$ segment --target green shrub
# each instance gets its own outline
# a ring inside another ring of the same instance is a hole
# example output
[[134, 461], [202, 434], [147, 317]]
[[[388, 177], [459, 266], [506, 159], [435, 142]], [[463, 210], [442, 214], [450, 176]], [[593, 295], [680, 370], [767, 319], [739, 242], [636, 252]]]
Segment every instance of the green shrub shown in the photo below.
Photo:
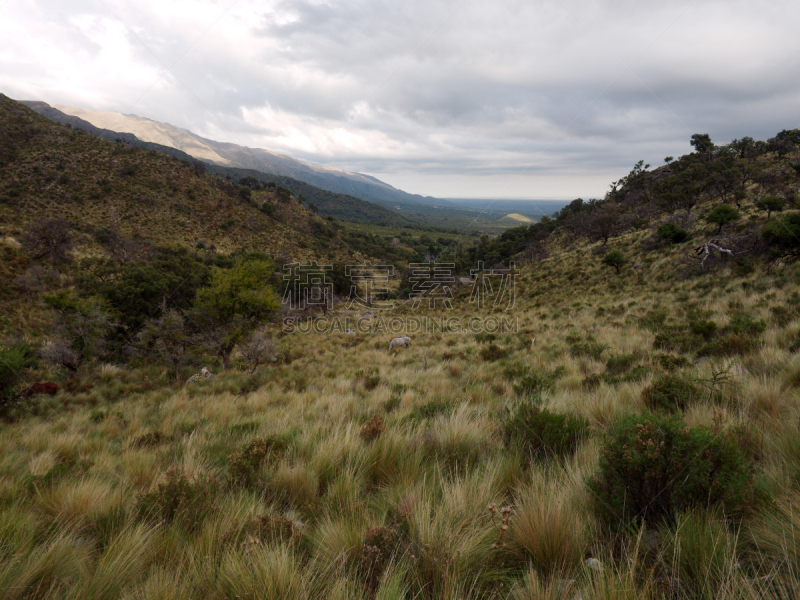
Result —
[[717, 324], [714, 322], [709, 320], [693, 321], [689, 324], [689, 328], [693, 334], [700, 336], [707, 340], [711, 339], [717, 332]]
[[602, 344], [591, 339], [588, 340], [571, 344], [569, 354], [574, 357], [587, 356], [595, 360], [601, 360], [601, 356], [603, 352], [609, 349], [609, 346]]
[[431, 419], [440, 414], [446, 414], [452, 411], [452, 407], [450, 404], [439, 401], [432, 401], [423, 405], [416, 407], [410, 414], [406, 416], [404, 420], [412, 422], [420, 422], [427, 419]]
[[563, 375], [565, 371], [564, 366], [559, 366], [553, 371], [549, 371], [545, 369], [539, 369], [522, 374], [518, 383], [513, 385], [513, 389], [518, 396], [530, 396], [538, 394], [544, 391], [548, 391], [553, 389], [557, 379]]
[[588, 481], [599, 517], [612, 527], [638, 519], [646, 519], [649, 524], [672, 520], [676, 514], [697, 506], [720, 506], [727, 516], [737, 516], [745, 509], [750, 485], [750, 466], [733, 437], [715, 434], [704, 428], [689, 428], [681, 418], [664, 414], [647, 413], [625, 417], [611, 427], [604, 438], [600, 458], [599, 473]]
[[550, 412], [531, 402], [519, 406], [504, 426], [504, 439], [507, 446], [517, 446], [531, 458], [540, 460], [550, 457], [563, 457], [574, 453], [580, 441], [589, 436], [589, 422], [585, 419], [572, 415], [564, 415]]
[[754, 350], [758, 343], [757, 339], [747, 334], [739, 333], [729, 333], [718, 338], [706, 344], [698, 350], [698, 356], [723, 356], [744, 355], [748, 354]]
[[382, 526], [367, 529], [361, 547], [358, 565], [358, 569], [368, 589], [373, 590], [377, 589], [383, 574], [386, 569], [399, 552], [402, 541], [402, 535], [399, 529]]
[[660, 366], [668, 371], [672, 371], [686, 367], [691, 363], [685, 356], [678, 355], [662, 354], [657, 356]]
[[730, 333], [739, 334], [743, 334], [755, 337], [763, 333], [766, 328], [766, 322], [763, 320], [755, 320], [745, 313], [736, 313], [731, 319], [725, 330]]
[[507, 349], [501, 348], [494, 343], [490, 343], [487, 347], [481, 349], [480, 354], [481, 359], [488, 362], [491, 361], [496, 361], [501, 359], [507, 357], [509, 353]]
[[678, 410], [684, 410], [691, 401], [699, 396], [699, 389], [693, 382], [681, 376], [670, 374], [659, 378], [643, 390], [642, 397], [647, 407], [651, 410], [662, 410], [670, 412]]
[[667, 240], [673, 243], [681, 243], [687, 240], [689, 236], [689, 232], [672, 223], [667, 223], [658, 228], [657, 233], [658, 238], [662, 240]]
[[8, 417], [15, 404], [18, 393], [17, 387], [21, 383], [23, 370], [36, 365], [36, 352], [30, 344], [20, 343], [0, 349], [0, 417]]
[[626, 372], [638, 362], [638, 356], [635, 354], [623, 354], [621, 355], [615, 355], [609, 358], [606, 363], [606, 372], [610, 375], [620, 375]]
[[366, 390], [374, 390], [380, 383], [380, 377], [379, 370], [376, 368], [368, 372], [361, 370], [357, 371], [355, 375], [356, 379], [360, 380]]
[[797, 315], [795, 309], [790, 309], [784, 306], [779, 305], [770, 307], [772, 321], [779, 327], [786, 327]]
[[684, 353], [693, 352], [703, 344], [703, 337], [689, 331], [684, 327], [669, 327], [655, 335], [653, 346], [655, 349], [672, 352], [680, 352]]
[[202, 523], [204, 519], [214, 508], [213, 499], [218, 486], [215, 480], [209, 477], [202, 476], [191, 479], [177, 469], [172, 469], [167, 472], [167, 480], [159, 485], [157, 489], [152, 492], [140, 495], [136, 502], [139, 518], [166, 522], [168, 524], [176, 524], [188, 531], [196, 531]]
[[603, 265], [613, 267], [616, 274], [619, 274], [621, 267], [625, 265], [626, 261], [624, 254], [618, 250], [611, 250], [602, 257], [601, 262]]
[[286, 441], [282, 439], [272, 436], [265, 438], [256, 438], [229, 456], [229, 470], [232, 482], [239, 485], [250, 486], [254, 484], [261, 466], [271, 454], [279, 453], [287, 447]]

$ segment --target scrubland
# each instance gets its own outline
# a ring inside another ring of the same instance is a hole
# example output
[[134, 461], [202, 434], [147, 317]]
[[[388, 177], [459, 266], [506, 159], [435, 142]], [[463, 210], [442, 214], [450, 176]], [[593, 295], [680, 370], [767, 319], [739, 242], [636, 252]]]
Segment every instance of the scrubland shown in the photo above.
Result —
[[[6, 598], [521, 598], [792, 598], [800, 594], [800, 355], [800, 305], [797, 266], [744, 268], [723, 265], [704, 274], [682, 277], [676, 248], [614, 275], [581, 243], [519, 274], [512, 316], [519, 322], [516, 331], [474, 334], [449, 331], [414, 335], [411, 347], [387, 351], [390, 333], [282, 335], [275, 325], [279, 359], [249, 375], [237, 367], [195, 384], [175, 384], [168, 368], [96, 365], [55, 397], [35, 397], [26, 416], [0, 429], [0, 589]], [[451, 314], [465, 317], [476, 314], [466, 290], [458, 298]], [[681, 456], [657, 449], [667, 438], [689, 450]], [[613, 243], [627, 253], [636, 241], [635, 234]], [[638, 486], [660, 480], [649, 497]], [[410, 317], [407, 306], [390, 314]]]

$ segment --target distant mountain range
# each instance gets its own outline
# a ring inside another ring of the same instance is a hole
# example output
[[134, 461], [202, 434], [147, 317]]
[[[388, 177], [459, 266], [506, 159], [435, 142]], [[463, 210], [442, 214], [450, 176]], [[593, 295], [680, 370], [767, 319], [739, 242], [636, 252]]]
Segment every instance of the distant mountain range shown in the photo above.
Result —
[[303, 161], [258, 148], [250, 148], [230, 143], [220, 142], [204, 138], [184, 129], [135, 115], [127, 115], [115, 112], [103, 112], [62, 105], [51, 105], [38, 101], [21, 101], [28, 107], [56, 122], [66, 124], [77, 118], [97, 128], [104, 138], [111, 140], [133, 136], [140, 141], [174, 149], [187, 156], [220, 166], [259, 171], [285, 177], [290, 177], [332, 192], [344, 194], [386, 206], [431, 204], [435, 199], [407, 193], [397, 189], [373, 177]]
[[489, 230], [513, 226], [515, 220], [503, 219], [508, 213], [517, 213], [535, 219], [551, 214], [565, 205], [567, 201], [439, 198], [409, 194], [367, 175], [349, 172], [299, 160], [265, 150], [209, 140], [184, 129], [135, 115], [95, 111], [63, 105], [50, 105], [41, 101], [20, 101], [24, 105], [55, 122], [83, 130], [107, 140], [165, 153], [190, 162], [198, 160], [207, 164], [209, 172], [237, 181], [244, 177], [252, 177], [263, 183], [271, 182], [289, 189], [297, 196], [304, 199], [322, 215], [347, 221], [394, 226], [421, 224], [438, 227]]

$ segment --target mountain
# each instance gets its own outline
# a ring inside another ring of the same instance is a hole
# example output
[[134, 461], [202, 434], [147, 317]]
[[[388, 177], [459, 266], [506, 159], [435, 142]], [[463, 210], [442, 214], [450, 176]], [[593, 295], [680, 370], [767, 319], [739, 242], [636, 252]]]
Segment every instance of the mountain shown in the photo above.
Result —
[[102, 130], [132, 134], [142, 141], [173, 148], [200, 160], [222, 166], [256, 170], [261, 172], [290, 177], [335, 193], [344, 194], [386, 206], [393, 206], [397, 204], [423, 204], [428, 201], [422, 196], [409, 194], [367, 175], [360, 174], [299, 160], [263, 149], [253, 148], [207, 139], [181, 128], [142, 117], [112, 112], [93, 111], [81, 108], [61, 105], [50, 106], [45, 103], [27, 101], [29, 107], [49, 117], [56, 113], [45, 114], [49, 108], [83, 120]]
[[[354, 222], [396, 226], [410, 226], [414, 224], [411, 220], [386, 207], [351, 196], [328, 191], [291, 177], [270, 174], [255, 170], [224, 166], [209, 162], [205, 159], [199, 159], [206, 164], [206, 171], [237, 182], [242, 178], [251, 177], [262, 183], [274, 183], [291, 191], [295, 196], [302, 197], [315, 207], [321, 216], [331, 216], [337, 219]], [[41, 101], [20, 101], [26, 106], [57, 123], [70, 126], [106, 140], [164, 153], [191, 163], [198, 159], [177, 148], [159, 143], [143, 141], [133, 133], [115, 131], [99, 127], [79, 117], [68, 114]]]

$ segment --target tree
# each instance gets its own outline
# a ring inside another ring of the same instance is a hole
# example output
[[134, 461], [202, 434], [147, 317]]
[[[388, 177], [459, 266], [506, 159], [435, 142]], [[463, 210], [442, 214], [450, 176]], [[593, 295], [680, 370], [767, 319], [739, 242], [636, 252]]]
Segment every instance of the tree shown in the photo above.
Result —
[[793, 211], [765, 224], [761, 229], [762, 237], [768, 246], [770, 260], [789, 259], [793, 260], [800, 257], [800, 212]]
[[783, 203], [781, 199], [775, 196], [769, 195], [763, 195], [756, 203], [756, 207], [767, 212], [768, 220], [771, 218], [771, 212], [781, 212], [783, 209]]
[[618, 275], [621, 268], [627, 262], [622, 252], [618, 250], [611, 250], [605, 254], [601, 260], [602, 264], [608, 266], [613, 267]]
[[269, 320], [278, 310], [281, 303], [269, 283], [275, 267], [269, 260], [240, 260], [229, 270], [215, 269], [210, 287], [199, 290], [192, 316], [198, 332], [221, 360], [223, 369], [229, 366], [230, 356], [235, 346], [258, 324]]
[[248, 364], [248, 372], [251, 377], [260, 363], [267, 361], [273, 355], [275, 346], [274, 340], [264, 331], [259, 331], [252, 334], [246, 343], [240, 345], [239, 351]]
[[601, 240], [605, 246], [611, 237], [620, 233], [620, 218], [621, 214], [618, 204], [611, 202], [604, 202], [599, 208], [594, 210], [585, 216], [582, 228], [590, 239], [597, 241]]
[[674, 223], [666, 223], [659, 227], [656, 233], [659, 239], [668, 240], [672, 243], [681, 243], [687, 240], [690, 234], [685, 230], [679, 227]]
[[176, 309], [167, 309], [160, 318], [148, 320], [139, 335], [139, 343], [147, 352], [157, 355], [166, 361], [174, 370], [176, 382], [179, 380], [180, 368], [192, 341], [182, 315]]
[[740, 215], [738, 210], [726, 204], [722, 204], [715, 207], [704, 216], [705, 220], [710, 223], [714, 223], [718, 225], [718, 229], [715, 235], [719, 235], [724, 225], [738, 219]]
[[69, 224], [62, 219], [46, 219], [33, 222], [27, 228], [21, 239], [22, 246], [35, 260], [46, 258], [55, 263], [68, 263], [72, 261], [71, 253], [73, 245], [69, 232]]
[[667, 164], [671, 163], [674, 159], [675, 158], [671, 156], [667, 156], [664, 158], [664, 162]]
[[84, 362], [102, 353], [105, 347], [105, 337], [114, 325], [108, 312], [104, 305], [96, 299], [82, 300], [76, 299], [63, 290], [55, 294], [44, 297], [46, 304], [57, 311], [57, 316], [51, 328], [51, 341], [39, 351], [42, 358], [57, 365], [65, 367], [69, 372], [70, 379], [77, 376], [77, 372]]
[[36, 362], [35, 351], [25, 343], [18, 343], [0, 349], [0, 415], [5, 417], [18, 396], [17, 386], [22, 380], [22, 370], [34, 366]]
[[703, 134], [693, 134], [691, 137], [690, 143], [695, 149], [698, 154], [705, 155], [707, 160], [709, 159], [714, 148], [714, 146], [708, 133]]
[[192, 307], [198, 289], [208, 284], [211, 272], [198, 258], [184, 249], [162, 247], [154, 250], [150, 261], [137, 260], [126, 263], [118, 263], [111, 261], [92, 261], [82, 262], [83, 271], [77, 278], [78, 287], [84, 295], [97, 295], [105, 299], [122, 326], [129, 332], [137, 333], [147, 320], [163, 313], [162, 304], [167, 309], [173, 308], [184, 311]]

